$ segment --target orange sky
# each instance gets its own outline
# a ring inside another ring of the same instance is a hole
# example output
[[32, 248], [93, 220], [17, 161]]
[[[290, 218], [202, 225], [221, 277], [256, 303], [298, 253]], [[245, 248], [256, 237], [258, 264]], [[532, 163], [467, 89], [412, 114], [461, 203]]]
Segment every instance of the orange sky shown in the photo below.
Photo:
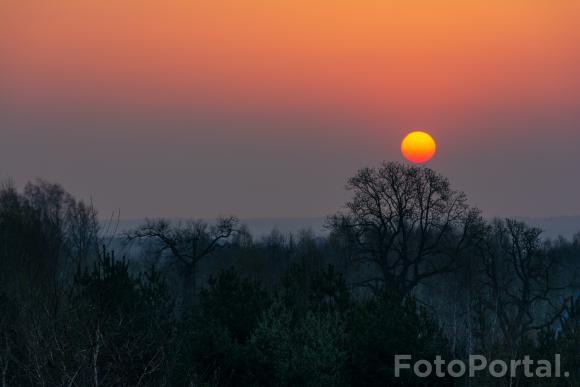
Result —
[[[453, 164], [467, 153], [474, 158], [483, 143], [491, 148], [502, 141], [536, 144], [547, 142], [545, 132], [564, 136], [578, 132], [576, 111], [580, 108], [580, 25], [580, 1], [570, 0], [191, 0], [0, 0], [0, 106], [27, 119], [39, 112], [62, 113], [50, 126], [62, 128], [53, 135], [74, 138], [76, 130], [92, 137], [97, 132], [117, 131], [120, 135], [172, 131], [176, 143], [190, 139], [184, 130], [200, 136], [204, 128], [177, 128], [170, 125], [153, 126], [124, 125], [113, 119], [94, 130], [63, 122], [92, 108], [100, 118], [113, 111], [149, 122], [156, 117], [188, 115], [201, 107], [218, 117], [227, 113], [233, 117], [266, 116], [274, 125], [253, 125], [251, 120], [220, 129], [225, 137], [261, 139], [275, 148], [282, 138], [297, 144], [317, 138], [320, 143], [336, 141], [336, 153], [350, 152], [351, 168], [355, 162], [397, 157], [387, 153], [396, 148], [403, 133], [414, 128], [429, 129], [443, 146], [436, 165], [477, 194], [480, 188]], [[284, 124], [287, 117], [322, 116], [347, 125], [299, 123], [288, 130]], [[57, 171], [56, 166], [46, 174], [67, 180], [74, 179]], [[505, 208], [487, 202], [482, 192], [480, 200], [498, 211]], [[548, 126], [556, 119], [564, 123], [557, 128]], [[29, 177], [33, 167], [21, 174]], [[51, 121], [43, 115], [41, 122]], [[266, 131], [270, 137], [259, 137]]]
[[2, 0], [4, 4], [2, 44], [8, 89], [24, 99], [40, 98], [38, 93], [54, 93], [57, 87], [72, 100], [84, 96], [103, 95], [108, 99], [122, 98], [127, 102], [176, 103], [200, 99], [216, 101], [221, 104], [312, 103], [373, 112], [396, 111], [401, 115], [432, 114], [452, 114], [455, 110], [490, 104], [513, 103], [517, 100], [532, 104], [563, 103], [579, 96], [576, 70], [580, 62], [578, 16], [580, 12], [580, 2], [565, 0], [488, 0], [484, 1], [382, 0], [277, 0], [248, 1], [134, 0], [105, 1], [85, 0]]

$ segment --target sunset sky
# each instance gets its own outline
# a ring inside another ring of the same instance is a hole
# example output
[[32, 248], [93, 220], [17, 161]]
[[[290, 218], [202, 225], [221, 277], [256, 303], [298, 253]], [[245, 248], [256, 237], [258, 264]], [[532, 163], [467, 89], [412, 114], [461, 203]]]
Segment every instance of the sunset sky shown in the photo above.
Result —
[[437, 140], [437, 156], [427, 164], [450, 178], [486, 215], [525, 216], [580, 215], [580, 1], [572, 0], [147, 0], [0, 0], [0, 179], [13, 178], [20, 186], [36, 176], [61, 183], [76, 196], [93, 200], [104, 217], [119, 207], [123, 218], [157, 217], [208, 217], [232, 213], [242, 217], [321, 216], [335, 212], [346, 199], [345, 182], [358, 168], [386, 161], [404, 161], [398, 148], [404, 135], [414, 129], [426, 130]]

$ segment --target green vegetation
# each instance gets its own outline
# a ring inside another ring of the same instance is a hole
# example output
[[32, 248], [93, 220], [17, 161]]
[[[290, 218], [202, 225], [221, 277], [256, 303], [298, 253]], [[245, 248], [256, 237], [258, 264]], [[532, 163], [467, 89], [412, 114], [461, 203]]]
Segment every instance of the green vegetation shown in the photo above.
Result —
[[[460, 192], [452, 190], [446, 179], [431, 170], [386, 163], [379, 168], [365, 168], [348, 182], [353, 195], [344, 212], [328, 217], [329, 236], [317, 236], [307, 232], [285, 236], [276, 231], [257, 241], [233, 217], [221, 219], [213, 225], [199, 221], [181, 224], [154, 220], [121, 238], [131, 243], [123, 248], [129, 258], [116, 257], [111, 244], [119, 241], [100, 238], [96, 213], [90, 204], [75, 200], [59, 186], [39, 181], [18, 192], [10, 183], [0, 188], [0, 386], [533, 386], [580, 386], [580, 307], [577, 278], [580, 266], [580, 239], [545, 241], [539, 230], [512, 220], [485, 221]], [[572, 372], [569, 379], [494, 379], [484, 376], [472, 380], [434, 377], [394, 376], [394, 354], [410, 354], [415, 359], [466, 359], [469, 354], [484, 354], [491, 358], [516, 359], [525, 354], [538, 359], [553, 359], [555, 352], [562, 355], [564, 369]]]

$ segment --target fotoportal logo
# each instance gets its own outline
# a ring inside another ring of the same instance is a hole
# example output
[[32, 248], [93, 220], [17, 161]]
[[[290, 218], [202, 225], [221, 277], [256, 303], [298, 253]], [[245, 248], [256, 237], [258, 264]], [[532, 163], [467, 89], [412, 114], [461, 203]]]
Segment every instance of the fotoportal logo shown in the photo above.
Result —
[[405, 376], [405, 372], [411, 372], [416, 376], [420, 378], [426, 378], [434, 375], [441, 378], [447, 377], [460, 378], [467, 376], [473, 378], [483, 374], [487, 374], [495, 378], [503, 378], [508, 376], [514, 378], [518, 376], [523, 376], [527, 378], [568, 378], [571, 374], [567, 371], [563, 371], [561, 367], [561, 354], [556, 354], [553, 360], [533, 360], [530, 356], [526, 356], [522, 359], [506, 361], [501, 359], [489, 360], [484, 355], [470, 355], [467, 362], [457, 359], [448, 362], [440, 356], [436, 356], [435, 360], [433, 361], [423, 359], [414, 361], [411, 355], [395, 355], [394, 362], [394, 376], [398, 378]]

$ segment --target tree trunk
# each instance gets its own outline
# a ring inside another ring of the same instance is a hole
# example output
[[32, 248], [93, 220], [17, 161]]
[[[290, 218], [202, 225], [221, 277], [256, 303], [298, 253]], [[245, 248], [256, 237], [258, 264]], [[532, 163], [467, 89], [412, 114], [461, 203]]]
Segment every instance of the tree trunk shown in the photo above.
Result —
[[182, 295], [180, 313], [184, 316], [195, 303], [196, 305], [197, 274], [196, 272], [197, 266], [196, 262], [188, 265], [184, 266], [182, 274], [183, 278], [182, 287]]

